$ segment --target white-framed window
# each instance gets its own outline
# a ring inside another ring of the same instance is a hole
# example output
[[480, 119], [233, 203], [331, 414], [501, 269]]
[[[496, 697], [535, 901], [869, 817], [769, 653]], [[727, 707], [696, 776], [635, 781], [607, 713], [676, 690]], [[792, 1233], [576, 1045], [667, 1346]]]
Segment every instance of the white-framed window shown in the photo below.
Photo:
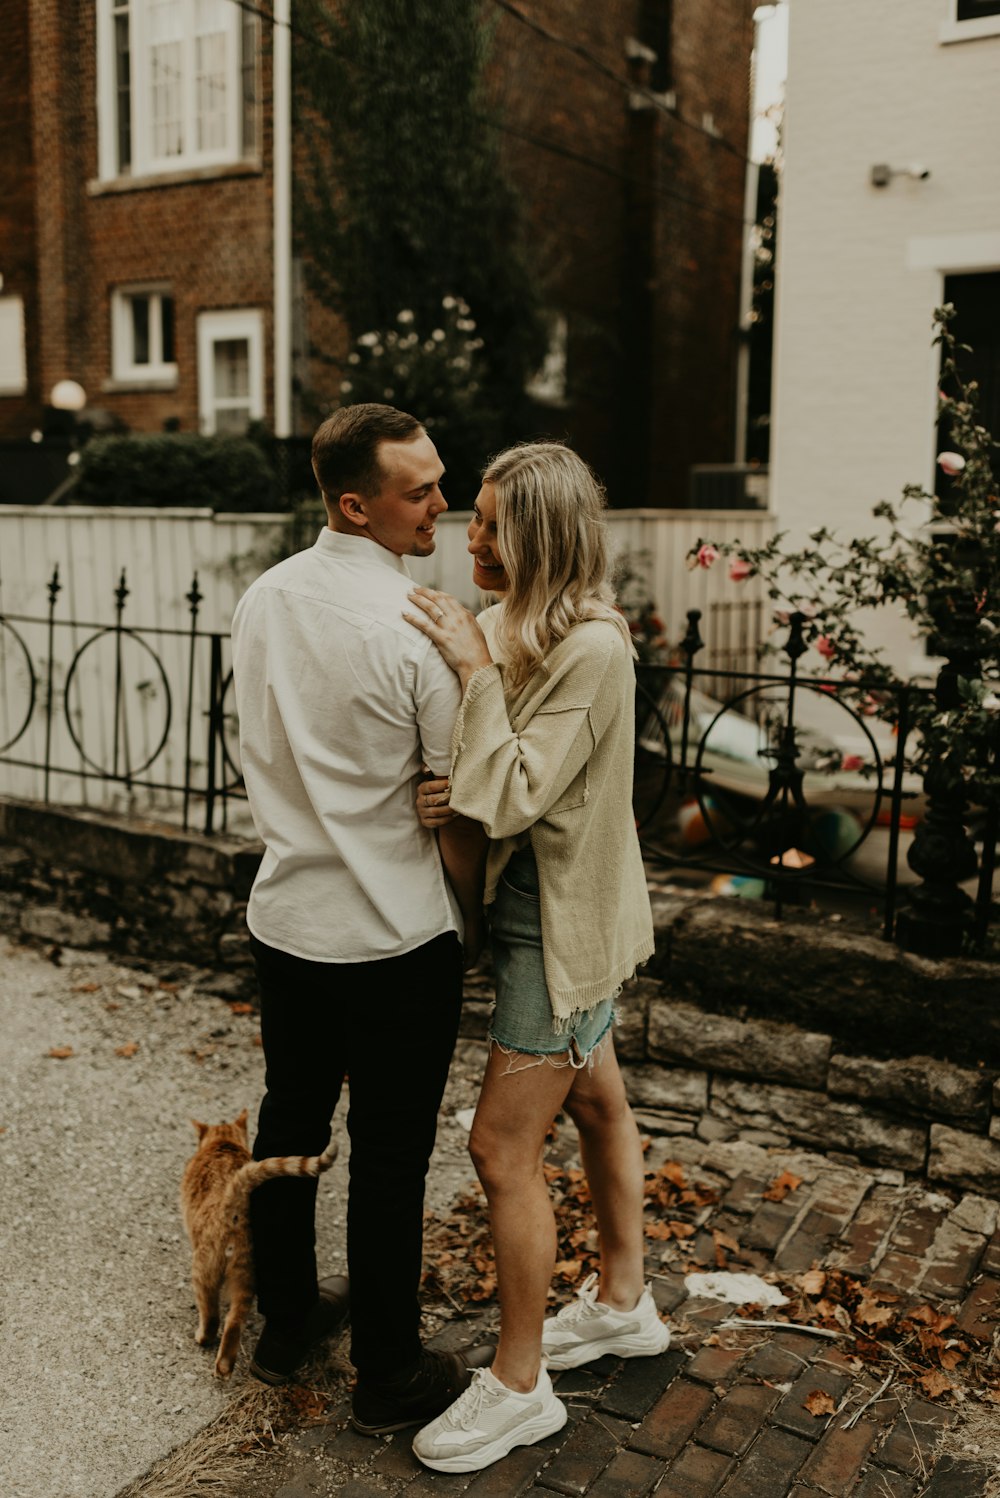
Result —
[[115, 381], [141, 383], [175, 382], [177, 376], [173, 298], [168, 287], [161, 285], [116, 287], [111, 297], [112, 337], [112, 376]]
[[21, 297], [13, 295], [0, 296], [0, 396], [25, 395], [27, 388], [24, 324], [24, 305]]
[[263, 315], [259, 309], [204, 312], [199, 315], [197, 325], [199, 413], [201, 430], [204, 434], [244, 432], [250, 422], [264, 417]]
[[257, 151], [259, 23], [256, 15], [230, 0], [98, 0], [98, 80], [99, 170], [102, 180], [236, 163]]
[[956, 42], [1000, 35], [1000, 0], [948, 0], [948, 14], [941, 28], [940, 37], [941, 42]]

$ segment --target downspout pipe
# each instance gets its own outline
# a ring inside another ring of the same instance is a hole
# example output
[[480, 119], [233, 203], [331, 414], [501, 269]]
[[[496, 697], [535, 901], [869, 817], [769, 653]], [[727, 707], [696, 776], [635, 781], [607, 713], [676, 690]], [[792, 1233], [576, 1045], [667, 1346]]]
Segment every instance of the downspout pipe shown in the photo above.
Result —
[[275, 0], [273, 8], [273, 240], [273, 350], [274, 360], [273, 381], [274, 433], [279, 439], [292, 435], [291, 364], [291, 273], [292, 257], [291, 188], [292, 166], [291, 143], [291, 0]]

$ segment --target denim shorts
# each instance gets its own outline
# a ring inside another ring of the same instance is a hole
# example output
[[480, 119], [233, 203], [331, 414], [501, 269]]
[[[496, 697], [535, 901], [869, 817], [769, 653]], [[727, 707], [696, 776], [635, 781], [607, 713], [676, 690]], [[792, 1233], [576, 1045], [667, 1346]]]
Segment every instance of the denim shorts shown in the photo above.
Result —
[[490, 907], [491, 943], [496, 991], [496, 1004], [488, 1038], [506, 1051], [541, 1057], [569, 1055], [570, 1065], [582, 1065], [609, 1032], [614, 1020], [614, 995], [574, 1017], [567, 1027], [556, 1029], [544, 973], [538, 876], [533, 851], [528, 847], [514, 854], [502, 874], [494, 903]]

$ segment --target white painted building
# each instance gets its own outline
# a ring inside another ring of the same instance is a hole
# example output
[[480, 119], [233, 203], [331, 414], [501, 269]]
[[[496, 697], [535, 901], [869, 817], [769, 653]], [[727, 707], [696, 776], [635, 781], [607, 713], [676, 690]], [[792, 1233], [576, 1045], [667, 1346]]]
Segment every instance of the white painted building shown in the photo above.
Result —
[[[897, 499], [906, 482], [934, 486], [937, 353], [931, 346], [933, 311], [947, 296], [968, 314], [961, 335], [976, 347], [995, 386], [991, 399], [1000, 412], [1000, 0], [791, 0], [783, 178], [779, 214], [771, 504], [780, 525], [800, 540], [821, 524], [848, 536], [878, 534], [871, 510], [880, 499]], [[927, 668], [923, 648], [901, 621], [884, 620], [877, 627], [898, 669], [911, 673]]]

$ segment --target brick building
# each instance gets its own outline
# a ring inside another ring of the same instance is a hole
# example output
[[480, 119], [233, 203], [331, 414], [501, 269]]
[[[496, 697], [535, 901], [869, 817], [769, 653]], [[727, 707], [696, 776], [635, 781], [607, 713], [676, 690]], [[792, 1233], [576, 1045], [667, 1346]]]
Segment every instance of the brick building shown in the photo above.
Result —
[[[0, 113], [5, 137], [0, 226], [0, 438], [21, 439], [45, 424], [48, 395], [59, 380], [77, 380], [95, 406], [135, 430], [239, 430], [253, 417], [285, 435], [303, 427], [292, 385], [304, 379], [320, 402], [334, 399], [338, 376], [305, 356], [310, 340], [342, 344], [346, 335], [310, 300], [286, 230], [295, 146], [283, 128], [290, 88], [286, 30], [227, 0], [9, 0], [0, 78]], [[497, 12], [490, 80], [503, 107], [505, 167], [525, 200], [534, 252], [552, 323], [552, 360], [538, 391], [538, 428], [572, 440], [606, 478], [615, 503], [683, 504], [689, 465], [732, 458], [753, 0], [615, 0], [598, 8], [579, 0], [526, 0]]]

